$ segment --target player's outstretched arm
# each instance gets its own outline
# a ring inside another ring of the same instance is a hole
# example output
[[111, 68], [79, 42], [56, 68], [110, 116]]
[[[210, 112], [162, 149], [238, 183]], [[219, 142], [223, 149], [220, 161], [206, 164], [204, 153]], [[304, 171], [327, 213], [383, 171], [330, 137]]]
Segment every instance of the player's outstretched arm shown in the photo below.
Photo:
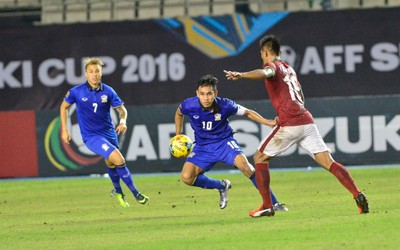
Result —
[[276, 116], [275, 119], [271, 120], [265, 118], [253, 110], [247, 108], [244, 114], [247, 118], [254, 121], [267, 126], [272, 127], [276, 126], [278, 123], [278, 119]]
[[224, 70], [225, 75], [228, 80], [237, 80], [242, 78], [254, 80], [263, 80], [270, 77], [266, 69], [258, 69], [254, 70], [246, 72], [242, 72], [234, 71]]
[[61, 138], [63, 142], [69, 144], [71, 137], [70, 133], [67, 128], [68, 110], [71, 105], [64, 100], [63, 101], [60, 107], [60, 117], [61, 123], [60, 121], [61, 129]]

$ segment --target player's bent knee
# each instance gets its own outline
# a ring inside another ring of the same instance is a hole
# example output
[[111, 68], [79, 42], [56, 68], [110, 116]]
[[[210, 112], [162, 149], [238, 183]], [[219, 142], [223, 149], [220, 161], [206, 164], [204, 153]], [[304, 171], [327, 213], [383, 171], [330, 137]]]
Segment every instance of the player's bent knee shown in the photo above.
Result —
[[116, 167], [114, 163], [107, 159], [105, 159], [105, 161], [106, 165], [110, 168], [115, 168]]
[[187, 185], [192, 186], [194, 182], [194, 179], [196, 178], [194, 178], [190, 175], [183, 173], [181, 175], [181, 180]]
[[118, 149], [115, 149], [110, 155], [108, 160], [112, 162], [113, 163], [117, 166], [121, 166], [125, 164], [125, 160], [124, 158]]

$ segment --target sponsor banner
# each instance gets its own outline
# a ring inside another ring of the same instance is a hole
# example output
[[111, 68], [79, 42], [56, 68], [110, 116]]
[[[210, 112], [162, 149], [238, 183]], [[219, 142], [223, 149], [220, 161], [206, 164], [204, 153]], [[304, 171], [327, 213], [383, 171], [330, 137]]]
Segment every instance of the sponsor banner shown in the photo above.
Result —
[[[327, 12], [266, 13], [248, 16], [241, 14], [218, 16], [187, 17], [140, 21], [59, 25], [12, 28], [4, 27], [0, 31], [0, 110], [56, 110], [67, 90], [85, 80], [83, 65], [84, 58], [92, 56], [101, 57], [105, 64], [103, 71], [103, 81], [114, 87], [128, 106], [135, 105], [172, 104], [180, 101], [193, 91], [196, 82], [202, 75], [213, 74], [221, 80], [220, 90], [228, 97], [238, 100], [263, 100], [266, 96], [262, 82], [243, 80], [228, 83], [224, 79], [223, 69], [243, 71], [260, 67], [258, 41], [263, 34], [272, 33], [279, 35], [282, 41], [282, 58], [291, 63], [297, 71], [307, 97], [320, 97], [391, 94], [400, 93], [398, 86], [398, 72], [400, 65], [400, 8], [382, 8], [381, 9], [347, 10]], [[371, 22], [372, 15], [375, 21]]]
[[60, 132], [60, 119], [59, 112], [53, 111], [44, 111], [36, 112], [38, 132], [37, 137], [38, 137], [39, 165], [39, 176], [66, 176], [96, 173], [106, 170], [104, 162], [102, 158], [94, 154], [86, 148], [81, 138], [79, 128], [77, 122], [74, 108], [70, 108], [69, 130], [72, 136], [72, 140], [70, 144], [66, 144], [61, 141]]
[[0, 178], [21, 177], [33, 177], [38, 176], [37, 142], [36, 138], [35, 111], [11, 111], [9, 112], [0, 112], [0, 160], [1, 164], [0, 171]]
[[[310, 98], [306, 101], [306, 105], [313, 114], [321, 134], [336, 160], [346, 165], [394, 164], [399, 163], [400, 139], [400, 114], [398, 108], [400, 104], [400, 96], [393, 96], [336, 98]], [[185, 160], [173, 158], [169, 153], [168, 142], [175, 134], [174, 116], [178, 103], [164, 106], [159, 105], [149, 106], [128, 106], [128, 132], [120, 138], [121, 151], [125, 157], [128, 166], [133, 173], [179, 172]], [[37, 111], [38, 150], [39, 154], [40, 176], [55, 176], [97, 174], [106, 173], [106, 166], [103, 160], [89, 151], [82, 142], [72, 107], [70, 114], [71, 116], [69, 127], [72, 135], [71, 145], [66, 145], [59, 140], [59, 113], [51, 111]], [[236, 132], [235, 136], [250, 162], [262, 138], [268, 135], [271, 129], [239, 116], [233, 116], [230, 123]], [[271, 168], [282, 167], [303, 167], [316, 165], [311, 158], [295, 145], [284, 154], [275, 158], [271, 164]], [[273, 118], [275, 114], [269, 101], [242, 101], [237, 103], [255, 110], [266, 117]], [[183, 132], [193, 139], [193, 133], [189, 124], [185, 123]], [[233, 167], [218, 163], [214, 169], [231, 169]], [[113, 121], [117, 121], [115, 112], [112, 112]]]

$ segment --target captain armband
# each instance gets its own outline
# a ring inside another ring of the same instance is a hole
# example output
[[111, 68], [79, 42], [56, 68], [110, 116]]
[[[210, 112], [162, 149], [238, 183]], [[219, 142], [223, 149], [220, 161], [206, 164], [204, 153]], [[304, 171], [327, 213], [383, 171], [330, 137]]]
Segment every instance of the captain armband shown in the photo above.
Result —
[[243, 116], [244, 115], [246, 110], [248, 110], [246, 108], [240, 105], [238, 105], [238, 109], [236, 115]]
[[274, 77], [275, 73], [275, 70], [270, 67], [267, 67], [263, 69], [263, 71], [267, 79], [271, 79], [270, 78]]

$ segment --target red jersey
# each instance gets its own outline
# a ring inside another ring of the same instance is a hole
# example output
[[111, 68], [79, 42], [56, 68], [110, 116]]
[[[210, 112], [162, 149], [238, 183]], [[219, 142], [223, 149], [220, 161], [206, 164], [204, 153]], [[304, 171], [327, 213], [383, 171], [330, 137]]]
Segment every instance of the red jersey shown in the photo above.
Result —
[[271, 63], [266, 64], [264, 68], [271, 67], [275, 72], [273, 77], [269, 79], [265, 79], [265, 85], [273, 106], [276, 111], [279, 118], [279, 126], [294, 126], [315, 123], [311, 113], [304, 107], [304, 98], [301, 86], [297, 78], [296, 73], [292, 67], [285, 62], [278, 60], [276, 60]]

